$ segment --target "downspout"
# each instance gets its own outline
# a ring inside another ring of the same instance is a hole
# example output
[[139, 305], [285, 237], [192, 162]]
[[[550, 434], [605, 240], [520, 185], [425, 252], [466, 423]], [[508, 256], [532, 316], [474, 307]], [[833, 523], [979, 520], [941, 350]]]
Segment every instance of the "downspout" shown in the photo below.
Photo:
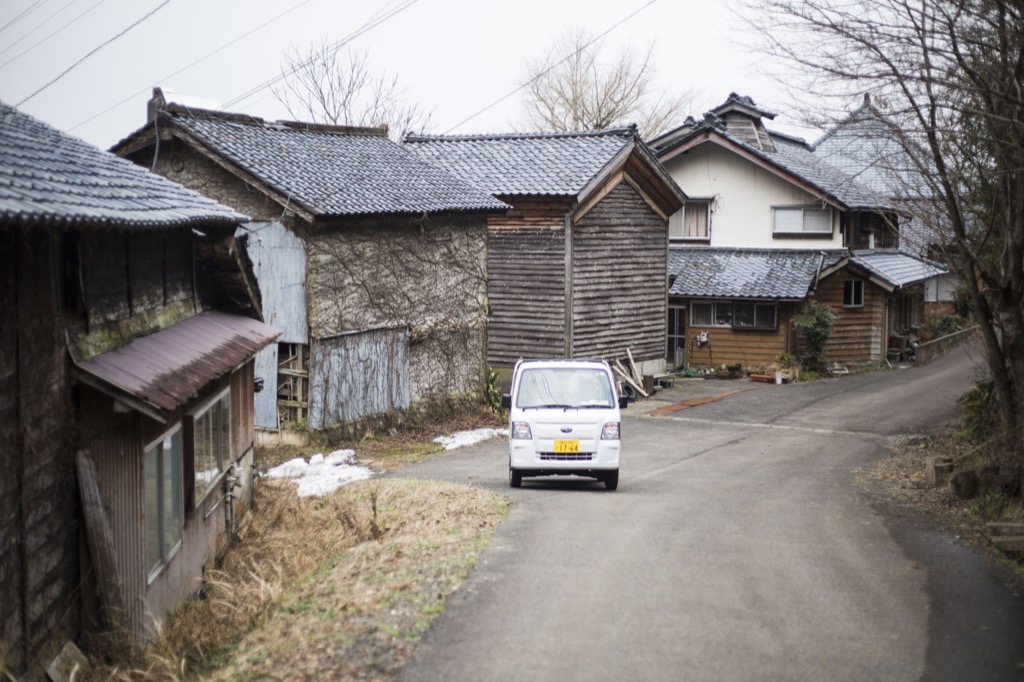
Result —
[[574, 333], [573, 320], [573, 273], [574, 267], [572, 226], [573, 228], [573, 212], [566, 214], [565, 223], [565, 287], [564, 300], [565, 304], [564, 327], [564, 358], [573, 358]]

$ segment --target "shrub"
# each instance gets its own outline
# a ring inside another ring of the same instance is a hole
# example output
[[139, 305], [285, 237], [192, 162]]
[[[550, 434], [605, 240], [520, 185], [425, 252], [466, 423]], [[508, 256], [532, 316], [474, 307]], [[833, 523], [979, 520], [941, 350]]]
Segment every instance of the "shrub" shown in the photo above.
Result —
[[837, 315], [828, 305], [811, 300], [806, 302], [802, 313], [794, 317], [793, 324], [795, 329], [804, 339], [804, 347], [803, 358], [809, 370], [816, 371], [821, 371], [824, 365], [826, 352], [826, 344], [831, 335]]

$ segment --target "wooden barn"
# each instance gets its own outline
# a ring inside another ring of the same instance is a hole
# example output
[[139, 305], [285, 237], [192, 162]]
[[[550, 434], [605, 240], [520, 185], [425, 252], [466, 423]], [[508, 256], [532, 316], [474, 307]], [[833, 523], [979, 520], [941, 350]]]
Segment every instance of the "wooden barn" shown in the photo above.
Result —
[[203, 570], [250, 509], [253, 466], [253, 358], [278, 332], [259, 321], [259, 300], [249, 286], [247, 259], [232, 237], [244, 215], [51, 128], [7, 105], [0, 105], [0, 612], [5, 672], [17, 678], [42, 679], [47, 665], [67, 643], [86, 646], [101, 627], [145, 641], [169, 611], [198, 589]]
[[508, 213], [490, 215], [487, 224], [487, 298], [489, 310], [487, 361], [490, 366], [508, 371], [520, 357], [553, 357], [624, 358], [628, 348], [646, 375], [664, 372], [668, 216], [681, 208], [686, 197], [636, 135], [635, 127], [581, 133], [468, 136], [408, 136], [404, 144], [427, 162], [445, 168], [513, 207]]
[[482, 396], [486, 379], [486, 224], [488, 217], [503, 213], [508, 208], [490, 195], [425, 162], [387, 138], [385, 130], [270, 121], [248, 116], [186, 108], [167, 103], [158, 88], [150, 105], [151, 122], [118, 144], [113, 151], [254, 218], [238, 236], [246, 243], [263, 296], [265, 321], [283, 331], [281, 338], [257, 358], [257, 371], [266, 388], [257, 398], [257, 425], [271, 430], [292, 424], [317, 429], [408, 408], [419, 403]]

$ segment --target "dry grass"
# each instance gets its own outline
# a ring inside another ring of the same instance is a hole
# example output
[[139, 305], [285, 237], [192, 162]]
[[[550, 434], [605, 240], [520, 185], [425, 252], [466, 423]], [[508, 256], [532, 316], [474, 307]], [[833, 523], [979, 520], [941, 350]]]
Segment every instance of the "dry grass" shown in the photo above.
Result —
[[511, 504], [507, 498], [475, 488], [448, 483], [399, 479], [359, 481], [323, 498], [296, 498], [292, 483], [263, 480], [257, 492], [257, 509], [244, 540], [228, 551], [220, 568], [207, 576], [202, 596], [181, 608], [146, 654], [130, 664], [110, 665], [97, 671], [94, 679], [228, 680], [245, 679], [313, 679], [328, 674], [332, 679], [387, 680], [397, 674], [418, 639], [443, 609], [448, 596], [459, 586]]
[[[988, 541], [984, 524], [989, 521], [1024, 521], [1024, 505], [1019, 498], [1011, 498], [999, 493], [986, 493], [972, 500], [963, 500], [956, 497], [946, 485], [934, 487], [927, 483], [925, 473], [926, 458], [933, 456], [950, 458], [960, 468], [969, 468], [984, 461], [979, 446], [957, 433], [951, 432], [939, 436], [907, 438], [896, 443], [891, 456], [860, 472], [863, 481], [868, 485], [876, 501], [903, 515], [908, 513], [938, 522], [954, 535], [956, 539], [970, 546], [989, 550], [1001, 557]], [[1009, 559], [1006, 564], [1016, 572], [1016, 578], [1013, 582], [1024, 585], [1024, 564]]]

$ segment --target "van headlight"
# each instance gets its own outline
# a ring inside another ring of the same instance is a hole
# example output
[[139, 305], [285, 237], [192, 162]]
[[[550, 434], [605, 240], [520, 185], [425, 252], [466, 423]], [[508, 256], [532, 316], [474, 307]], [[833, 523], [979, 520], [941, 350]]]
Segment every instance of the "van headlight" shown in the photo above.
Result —
[[525, 439], [527, 440], [532, 439], [532, 434], [529, 423], [524, 421], [512, 422], [511, 435], [512, 439]]
[[620, 440], [620, 422], [609, 422], [604, 424], [601, 435], [601, 440]]

